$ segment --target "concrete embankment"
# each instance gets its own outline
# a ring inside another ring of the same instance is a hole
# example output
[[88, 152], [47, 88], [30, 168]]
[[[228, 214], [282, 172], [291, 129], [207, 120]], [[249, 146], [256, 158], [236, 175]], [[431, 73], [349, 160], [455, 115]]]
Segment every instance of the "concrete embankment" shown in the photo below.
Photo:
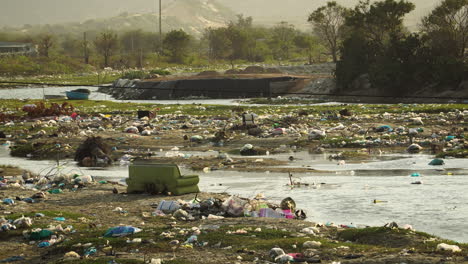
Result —
[[113, 87], [100, 89], [103, 92], [111, 94], [114, 98], [121, 99], [155, 99], [162, 100], [188, 98], [198, 97], [203, 98], [229, 99], [236, 98], [270, 97], [287, 94], [290, 90], [302, 83], [305, 78], [283, 75], [268, 75], [264, 76], [230, 76], [194, 78], [142, 81], [134, 80], [126, 80], [122, 79], [115, 82]]
[[[132, 99], [137, 100], [150, 99], [165, 100], [187, 98], [204, 98], [227, 99], [265, 97], [274, 97], [287, 94], [301, 92], [305, 87], [308, 92], [323, 92], [322, 85], [316, 85], [318, 79], [331, 79], [335, 65], [331, 63], [325, 63], [323, 64], [292, 66], [282, 66], [275, 68], [265, 68], [258, 66], [252, 66], [248, 67], [244, 70], [228, 70], [223, 74], [211, 71], [201, 73], [195, 76], [177, 76], [163, 77], [152, 80], [126, 80], [122, 79], [115, 82], [112, 87], [107, 88], [103, 88], [99, 91], [111, 94], [114, 98], [121, 99]], [[333, 90], [334, 84], [327, 83], [326, 92]], [[320, 89], [316, 91], [312, 88], [316, 86]]]

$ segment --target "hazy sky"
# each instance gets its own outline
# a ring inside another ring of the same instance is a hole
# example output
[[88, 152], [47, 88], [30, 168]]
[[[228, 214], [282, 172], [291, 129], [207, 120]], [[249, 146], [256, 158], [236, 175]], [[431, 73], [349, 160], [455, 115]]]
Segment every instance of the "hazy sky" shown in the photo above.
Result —
[[[81, 22], [85, 20], [118, 15], [123, 12], [136, 13], [143, 13], [154, 12], [157, 10], [158, 0], [48, 0], [0, 0], [0, 27], [13, 25], [20, 26], [26, 24], [49, 24], [67, 22]], [[327, 2], [327, 0], [161, 0], [165, 5], [173, 1], [184, 1], [190, 4], [198, 4], [215, 1], [229, 7], [236, 13], [242, 13], [249, 16], [253, 16], [255, 21], [279, 21], [284, 20], [294, 22], [305, 22], [308, 13]], [[441, 0], [411, 0], [417, 5], [417, 10], [413, 12], [409, 20], [414, 21], [418, 20], [421, 16], [426, 14]], [[355, 5], [359, 0], [337, 0], [339, 3], [349, 7]]]

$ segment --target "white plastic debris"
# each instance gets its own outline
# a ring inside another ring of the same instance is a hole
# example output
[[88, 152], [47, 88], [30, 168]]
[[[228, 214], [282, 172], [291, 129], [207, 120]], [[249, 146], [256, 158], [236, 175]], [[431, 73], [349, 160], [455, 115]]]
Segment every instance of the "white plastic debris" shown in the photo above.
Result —
[[461, 250], [458, 246], [454, 245], [444, 244], [446, 243], [442, 243], [437, 245], [437, 250], [444, 251], [452, 251], [453, 253], [457, 252], [461, 252]]
[[422, 149], [422, 147], [420, 145], [416, 144], [411, 144], [407, 149], [408, 152], [413, 153], [417, 153], [421, 151]]
[[303, 247], [306, 248], [320, 248], [321, 246], [321, 242], [315, 241], [307, 241], [303, 243]]
[[317, 140], [322, 139], [326, 137], [326, 133], [325, 131], [317, 130], [313, 130], [309, 132], [308, 139], [311, 140]]

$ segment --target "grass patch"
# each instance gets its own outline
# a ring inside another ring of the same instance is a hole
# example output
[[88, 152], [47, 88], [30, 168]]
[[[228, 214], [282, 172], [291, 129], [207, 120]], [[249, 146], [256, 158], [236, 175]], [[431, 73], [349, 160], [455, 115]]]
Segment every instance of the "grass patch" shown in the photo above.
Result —
[[[10, 81], [26, 83], [39, 83], [52, 84], [65, 85], [69, 84], [86, 85], [97, 85], [107, 83], [111, 83], [119, 77], [119, 73], [112, 73], [104, 74], [106, 73], [96, 74], [86, 73], [84, 74], [65, 74], [51, 75], [39, 76], [23, 77], [5, 78], [4, 81]], [[0, 88], [5, 87], [19, 86], [22, 84], [0, 84]]]
[[467, 158], [468, 156], [468, 149], [457, 149], [459, 150], [454, 150], [441, 153], [437, 154], [436, 157], [439, 158], [453, 157], [456, 158]]
[[412, 247], [416, 246], [423, 240], [431, 237], [430, 235], [423, 233], [414, 233], [413, 231], [402, 229], [395, 229], [383, 227], [367, 227], [369, 228], [357, 229], [347, 229], [339, 232], [338, 236], [340, 240], [354, 242], [362, 244], [375, 245], [387, 247], [391, 248]]
[[105, 264], [115, 260], [116, 263], [123, 264], [141, 264], [146, 263], [142, 260], [132, 259], [120, 259], [108, 257], [104, 257], [106, 258], [91, 258], [87, 259], [69, 260], [64, 260], [53, 262], [55, 264], [93, 264], [100, 263]]
[[303, 98], [305, 99], [289, 98], [254, 98], [246, 101], [246, 103], [253, 104], [279, 104], [283, 105], [288, 104], [302, 104], [304, 105], [321, 103], [326, 102], [328, 102], [328, 100], [320, 99], [309, 99]]
[[196, 264], [199, 262], [194, 262], [189, 260], [183, 259], [174, 259], [176, 260], [172, 260], [164, 261], [165, 264]]
[[[22, 217], [22, 216], [34, 218], [36, 213], [41, 213], [45, 215], [45, 217], [51, 217], [49, 218], [58, 217], [64, 217], [68, 220], [76, 220], [81, 217], [85, 217], [89, 219], [90, 217], [87, 216], [82, 214], [72, 212], [58, 211], [35, 211], [37, 212], [18, 213], [12, 214], [7, 216], [8, 219], [16, 219]], [[43, 218], [35, 218], [38, 219], [45, 219]]]
[[33, 159], [39, 157], [42, 159], [56, 159], [59, 153], [61, 156], [66, 155], [71, 155], [73, 150], [65, 151], [61, 148], [57, 148], [56, 144], [52, 143], [42, 143], [38, 142], [36, 143], [29, 143], [17, 145], [11, 147], [11, 156], [18, 157], [27, 157], [30, 153]]
[[321, 143], [324, 144], [337, 145], [341, 145], [344, 141], [346, 144], [347, 145], [352, 142], [356, 140], [357, 139], [346, 137], [335, 137], [331, 138], [327, 138], [321, 139]]
[[[173, 239], [164, 239], [159, 237], [160, 234], [168, 228], [166, 227], [159, 227], [145, 228], [139, 233], [122, 237], [103, 237], [108, 228], [90, 229], [86, 226], [82, 228], [77, 228], [77, 232], [68, 236], [66, 241], [57, 245], [55, 249], [55, 253], [64, 253], [72, 250], [76, 251], [78, 248], [72, 246], [78, 243], [84, 244], [91, 243], [100, 250], [105, 245], [111, 245], [114, 251], [127, 252], [137, 249], [143, 252], [151, 253], [152, 252], [171, 252], [171, 248], [168, 242]], [[144, 241], [148, 241], [152, 240], [152, 242], [140, 243], [127, 243], [127, 239], [140, 238]], [[182, 241], [186, 238], [182, 236], [178, 236], [174, 238]]]
[[[260, 232], [256, 232], [250, 231], [246, 234], [226, 234], [227, 231], [233, 231], [246, 227], [240, 226], [234, 227], [223, 227], [215, 231], [209, 232], [203, 232], [199, 237], [198, 241], [208, 242], [210, 246], [221, 242], [221, 247], [232, 246], [234, 250], [246, 248], [253, 250], [268, 250], [275, 246], [278, 246], [284, 249], [292, 250], [292, 244], [301, 244], [311, 238], [301, 238], [291, 237], [291, 232], [271, 229], [264, 229]], [[246, 229], [249, 230], [248, 226]]]
[[149, 75], [147, 72], [143, 71], [130, 71], [125, 73], [120, 77], [123, 79], [128, 79], [132, 80], [137, 79], [142, 79], [140, 80], [146, 79], [150, 76]]
[[[299, 111], [305, 112], [318, 118], [327, 117], [332, 113], [336, 113], [345, 108], [354, 113], [359, 115], [366, 114], [372, 115], [386, 113], [420, 112], [431, 113], [448, 112], [468, 109], [468, 105], [419, 105], [410, 108], [397, 105], [366, 105], [306, 106], [292, 105], [284, 106], [276, 105], [254, 106], [242, 106], [243, 110], [255, 113], [261, 115], [266, 115], [285, 114], [293, 116], [298, 115]], [[202, 117], [215, 116], [219, 116], [230, 117], [239, 115], [236, 106], [220, 105], [203, 105], [203, 107], [194, 104], [190, 105], [165, 105], [142, 103], [124, 103], [105, 101], [83, 100], [72, 101], [72, 105], [83, 114], [96, 114], [100, 113], [109, 114], [113, 113], [118, 114], [127, 113], [136, 116], [136, 110], [153, 110], [158, 108], [157, 114], [172, 114], [179, 111], [185, 115], [193, 115]], [[17, 112], [24, 115], [20, 108], [26, 104], [32, 104], [40, 100], [0, 100], [4, 111], [10, 111]], [[60, 99], [48, 100], [48, 102], [61, 104], [70, 101]]]
[[12, 165], [0, 165], [0, 168], [7, 169], [16, 169], [20, 167], [13, 165]]
[[233, 149], [226, 152], [226, 153], [230, 155], [240, 155], [240, 149]]

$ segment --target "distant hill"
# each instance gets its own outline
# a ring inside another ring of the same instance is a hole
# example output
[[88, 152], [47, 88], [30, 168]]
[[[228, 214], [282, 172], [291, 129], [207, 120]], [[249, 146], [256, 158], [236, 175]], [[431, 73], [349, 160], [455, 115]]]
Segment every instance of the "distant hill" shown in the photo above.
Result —
[[[18, 19], [13, 17], [13, 20], [6, 24], [0, 24], [4, 26], [4, 30], [9, 31], [14, 31], [26, 33], [33, 32], [48, 32], [58, 34], [76, 33], [80, 34], [85, 31], [100, 31], [109, 29], [122, 31], [136, 29], [142, 29], [146, 31], [157, 31], [159, 27], [159, 14], [154, 12], [160, 10], [154, 6], [157, 1], [139, 0], [130, 1], [112, 0], [113, 1], [103, 0], [98, 1], [83, 0], [73, 2], [75, 3], [70, 6], [77, 6], [69, 11], [65, 11], [62, 13], [69, 13], [69, 17], [75, 17], [75, 21], [79, 21], [87, 16], [95, 17], [100, 15], [115, 13], [121, 11], [118, 15], [114, 14], [110, 17], [102, 18], [89, 18], [80, 23], [74, 22], [64, 22], [67, 20], [62, 15], [56, 14], [46, 18], [44, 13], [51, 13], [51, 9], [43, 10], [44, 16], [41, 12], [28, 9], [24, 11], [35, 17], [35, 24], [30, 17], [23, 17], [24, 21], [30, 21], [30, 24], [26, 23], [20, 24], [23, 26], [14, 26], [13, 21], [18, 21]], [[162, 20], [163, 31], [182, 28], [188, 33], [195, 35], [200, 35], [205, 28], [223, 26], [229, 21], [235, 18], [235, 13], [218, 2], [214, 0], [164, 0]], [[34, 1], [35, 5], [39, 2], [44, 2], [40, 9], [46, 9], [46, 6], [56, 1], [57, 6], [53, 9], [67, 10], [71, 7], [65, 7], [63, 3], [69, 0], [42, 0], [40, 1]], [[85, 15], [85, 10], [89, 10], [90, 6], [85, 5], [81, 2], [87, 2], [96, 8], [107, 6], [114, 6], [111, 13], [110, 9], [105, 7], [105, 11], [99, 9]], [[5, 11], [3, 7], [0, 11], [0, 23], [6, 20]], [[19, 2], [31, 2], [24, 0], [15, 0]], [[10, 2], [6, 5], [12, 6], [14, 2]], [[143, 6], [150, 2], [154, 5]], [[132, 8], [124, 8], [130, 6]]]
[[[309, 14], [318, 7], [325, 5], [328, 0], [242, 0], [217, 0], [222, 4], [230, 8], [236, 13], [241, 13], [247, 16], [251, 16], [254, 18], [254, 22], [267, 25], [273, 25], [281, 21], [286, 21], [295, 25], [302, 30], [311, 28], [307, 22], [306, 23]], [[408, 0], [416, 5], [416, 9], [406, 17], [406, 25], [414, 29], [418, 25], [421, 18], [429, 13], [441, 0]], [[360, 0], [334, 0], [345, 7], [354, 7]]]

